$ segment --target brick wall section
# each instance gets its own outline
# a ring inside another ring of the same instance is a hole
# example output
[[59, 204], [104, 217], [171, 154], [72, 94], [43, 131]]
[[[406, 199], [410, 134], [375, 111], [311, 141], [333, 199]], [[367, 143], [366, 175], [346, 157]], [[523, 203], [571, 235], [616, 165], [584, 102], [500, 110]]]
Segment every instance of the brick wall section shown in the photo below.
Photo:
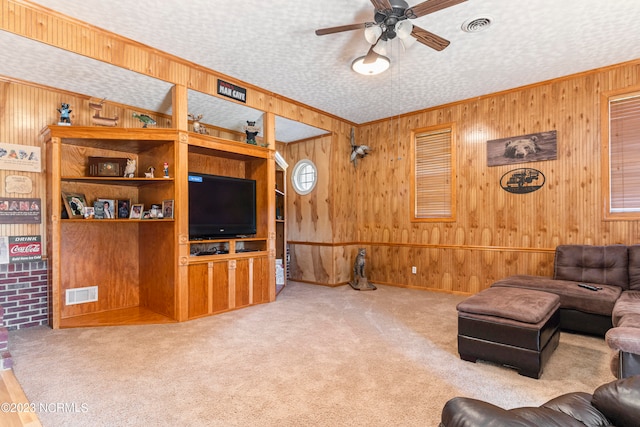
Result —
[[47, 281], [47, 266], [46, 261], [34, 261], [34, 262], [0, 265], [0, 304], [4, 309], [4, 321], [3, 326], [10, 330], [19, 329], [48, 324]]

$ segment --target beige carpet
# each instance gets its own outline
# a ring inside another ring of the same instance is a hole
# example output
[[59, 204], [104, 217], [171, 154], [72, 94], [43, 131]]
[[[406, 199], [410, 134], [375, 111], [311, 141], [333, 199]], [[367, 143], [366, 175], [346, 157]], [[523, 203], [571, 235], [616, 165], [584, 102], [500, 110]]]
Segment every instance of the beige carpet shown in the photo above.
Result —
[[10, 350], [14, 358], [16, 375], [31, 403], [67, 404], [66, 409], [38, 413], [44, 427], [57, 426], [437, 426], [442, 406], [449, 398], [460, 395], [485, 399], [504, 407], [538, 405], [559, 394], [572, 391], [593, 391], [598, 385], [614, 379], [608, 369], [609, 350], [601, 338], [562, 333], [560, 343], [539, 381], [518, 375], [516, 371], [484, 362], [475, 364], [459, 360], [456, 342], [456, 304], [465, 297], [382, 286], [377, 291], [357, 292], [347, 286], [332, 288], [290, 283], [275, 302], [180, 324], [58, 330], [40, 327], [10, 333]]

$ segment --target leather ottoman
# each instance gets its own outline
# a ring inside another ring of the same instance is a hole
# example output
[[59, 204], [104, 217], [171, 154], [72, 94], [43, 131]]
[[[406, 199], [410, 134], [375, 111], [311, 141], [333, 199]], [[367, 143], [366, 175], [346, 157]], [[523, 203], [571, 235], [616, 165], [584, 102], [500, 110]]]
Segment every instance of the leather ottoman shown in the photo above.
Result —
[[560, 315], [558, 310], [560, 306], [560, 299], [558, 295], [534, 290], [515, 288], [498, 287], [484, 290], [466, 299], [458, 304], [458, 349], [461, 359], [474, 362], [479, 359], [501, 364], [516, 368], [521, 375], [537, 379], [541, 376], [544, 366], [558, 345], [560, 334]]

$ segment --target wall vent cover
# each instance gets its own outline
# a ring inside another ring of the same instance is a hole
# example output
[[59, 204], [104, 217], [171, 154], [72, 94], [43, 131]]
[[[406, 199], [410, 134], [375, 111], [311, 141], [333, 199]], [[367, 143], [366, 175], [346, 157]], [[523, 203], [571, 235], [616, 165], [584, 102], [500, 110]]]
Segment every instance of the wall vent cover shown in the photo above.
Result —
[[98, 301], [98, 286], [89, 286], [91, 287], [78, 288], [70, 289], [66, 290], [66, 305], [71, 305], [92, 302]]

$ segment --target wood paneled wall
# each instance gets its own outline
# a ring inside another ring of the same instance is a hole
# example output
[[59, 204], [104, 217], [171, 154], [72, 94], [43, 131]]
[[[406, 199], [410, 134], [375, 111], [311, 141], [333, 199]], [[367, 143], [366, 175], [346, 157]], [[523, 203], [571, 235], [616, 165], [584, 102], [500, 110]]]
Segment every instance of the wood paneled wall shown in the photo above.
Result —
[[266, 112], [272, 112], [283, 117], [299, 121], [324, 129], [331, 130], [336, 117], [250, 84], [167, 53], [153, 49], [143, 44], [55, 12], [36, 4], [18, 0], [0, 0], [0, 29], [94, 59], [217, 97], [229, 102], [234, 102], [217, 94], [217, 87], [216, 83], [218, 78], [247, 88], [246, 105]]
[[[71, 121], [74, 125], [91, 126], [91, 117], [95, 112], [89, 108], [89, 101], [100, 101], [86, 96], [40, 86], [0, 76], [0, 142], [41, 147], [43, 173], [0, 170], [0, 197], [42, 198], [42, 224], [0, 224], [0, 236], [41, 235], [43, 240], [43, 248], [46, 248], [44, 224], [44, 219], [47, 214], [45, 200], [45, 147], [41, 145], [40, 132], [45, 126], [56, 124], [60, 118], [57, 109], [63, 101], [72, 105]], [[153, 112], [136, 109], [119, 104], [105, 102], [102, 117], [121, 117], [118, 123], [118, 127], [140, 128], [142, 124], [132, 116], [133, 112], [150, 114], [156, 119], [158, 127], [171, 127], [171, 118]], [[8, 175], [28, 176], [33, 184], [32, 192], [28, 194], [16, 194], [7, 192], [4, 183]]]
[[[374, 282], [428, 289], [472, 293], [489, 286], [492, 281], [513, 273], [551, 275], [554, 247], [563, 243], [611, 244], [640, 242], [638, 221], [603, 221], [602, 207], [599, 109], [601, 92], [639, 85], [640, 60], [565, 78], [357, 126], [357, 140], [372, 147], [372, 153], [354, 167], [350, 162], [349, 130], [353, 124], [208, 69], [19, 0], [0, 0], [0, 29], [215, 96], [215, 82], [218, 77], [248, 87], [248, 106], [331, 131], [330, 135], [287, 145], [282, 154], [292, 167], [300, 158], [312, 158], [320, 171], [318, 187], [309, 196], [299, 196], [289, 190], [287, 226], [291, 243], [293, 279], [335, 286], [349, 281], [352, 261], [358, 247], [368, 248], [368, 276]], [[410, 181], [410, 130], [455, 121], [457, 128], [457, 221], [452, 223], [411, 223], [409, 211]], [[56, 109], [62, 101], [74, 103], [77, 123], [90, 124], [89, 98], [5, 80], [0, 83], [0, 141], [23, 144], [37, 144], [39, 129], [58, 120]], [[538, 192], [522, 195], [507, 193], [499, 187], [500, 176], [516, 166], [486, 167], [486, 140], [551, 130], [558, 131], [558, 160], [517, 165], [539, 169], [546, 177], [546, 185]], [[114, 104], [104, 108], [103, 116], [128, 118], [121, 126], [136, 127], [130, 120], [132, 110]], [[1, 235], [40, 234], [33, 226], [8, 225], [1, 228]], [[34, 197], [45, 197], [43, 177], [34, 175]], [[165, 126], [171, 126], [168, 118], [155, 115]], [[417, 266], [417, 274], [411, 274], [411, 266]]]
[[318, 171], [318, 179], [315, 189], [308, 195], [298, 195], [290, 185], [287, 195], [287, 234], [291, 258], [289, 276], [294, 279], [305, 282], [327, 285], [337, 285], [346, 283], [350, 279], [351, 263], [351, 254], [344, 248], [357, 239], [358, 231], [356, 190], [357, 186], [357, 171], [349, 159], [351, 151], [350, 140], [351, 125], [334, 121], [332, 134], [288, 144], [284, 147], [284, 156], [290, 164], [287, 180], [291, 181], [291, 175], [296, 162], [302, 159], [308, 159], [314, 162]]
[[[293, 163], [305, 156], [315, 161], [321, 174], [328, 174], [330, 193], [327, 200], [324, 187], [314, 196], [289, 196], [289, 237], [292, 241], [292, 277], [303, 281], [337, 286], [349, 280], [351, 263], [359, 246], [367, 249], [367, 275], [372, 282], [450, 292], [475, 293], [489, 286], [493, 281], [512, 274], [553, 275], [553, 251], [558, 244], [589, 244], [640, 243], [639, 221], [604, 221], [600, 148], [600, 94], [605, 91], [640, 85], [640, 60], [567, 77], [362, 125], [357, 130], [358, 142], [371, 146], [373, 151], [354, 168], [345, 161], [350, 153], [347, 136], [335, 132], [328, 147], [328, 141], [306, 141], [286, 147], [287, 160]], [[450, 122], [457, 125], [457, 220], [452, 223], [411, 223], [410, 218], [410, 130]], [[487, 140], [557, 130], [557, 160], [487, 167]], [[527, 194], [512, 194], [501, 189], [499, 182], [504, 173], [520, 167], [536, 168], [546, 176], [546, 184], [538, 191]], [[315, 217], [318, 213], [330, 215], [330, 224], [318, 227], [323, 221]], [[331, 228], [331, 239], [319, 233]], [[417, 268], [417, 274], [410, 273], [413, 266]]]
[[[358, 137], [373, 148], [373, 154], [364, 159], [358, 171], [358, 240], [370, 246], [370, 278], [375, 281], [407, 286], [465, 292], [476, 292], [487, 287], [495, 280], [511, 274], [553, 274], [553, 249], [559, 244], [587, 244], [640, 243], [639, 221], [604, 221], [600, 145], [600, 92], [640, 84], [640, 63], [636, 61], [476, 99], [444, 106], [361, 126]], [[453, 223], [411, 223], [410, 218], [410, 130], [446, 122], [455, 122], [457, 127], [457, 221]], [[487, 141], [495, 139], [557, 129], [557, 160], [487, 167]], [[539, 169], [546, 176], [546, 184], [538, 191], [527, 194], [512, 194], [501, 189], [499, 182], [503, 174], [520, 166]], [[417, 266], [418, 274], [411, 274], [411, 266]]]

